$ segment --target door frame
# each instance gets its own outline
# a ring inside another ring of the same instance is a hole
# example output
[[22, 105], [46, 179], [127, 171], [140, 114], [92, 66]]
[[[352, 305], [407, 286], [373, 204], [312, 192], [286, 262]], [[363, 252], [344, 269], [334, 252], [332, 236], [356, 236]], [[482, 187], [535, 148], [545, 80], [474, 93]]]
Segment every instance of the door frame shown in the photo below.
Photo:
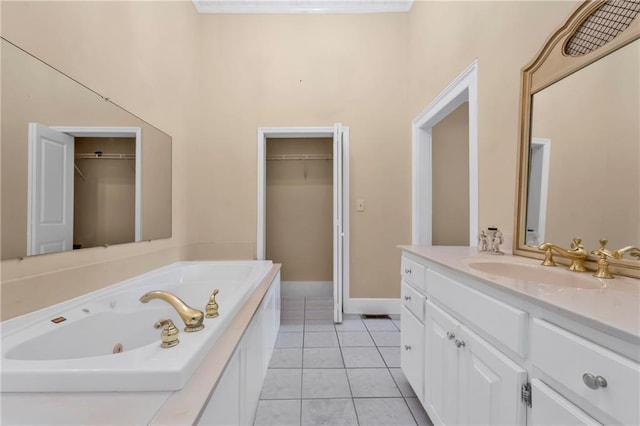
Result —
[[[256, 260], [265, 260], [266, 246], [266, 144], [268, 138], [329, 138], [334, 139], [336, 126], [329, 127], [259, 127], [257, 134], [257, 231]], [[349, 252], [349, 238], [350, 234], [349, 227], [349, 133], [349, 128], [345, 126], [340, 126], [345, 135], [344, 142], [343, 171], [342, 215], [343, 227], [343, 278], [342, 303], [343, 311], [349, 300]]]
[[[545, 241], [546, 217], [548, 193], [548, 188], [550, 165], [550, 156], [551, 140], [547, 138], [542, 138], [532, 137], [530, 150], [535, 148], [541, 150], [541, 166], [539, 187], [535, 189], [539, 191], [538, 231], [537, 229], [539, 245], [540, 244]], [[527, 231], [525, 229], [525, 236]]]
[[122, 138], [135, 138], [136, 150], [135, 169], [135, 233], [134, 242], [142, 241], [142, 129], [139, 127], [113, 127], [65, 126], [49, 126], [50, 128], [59, 132], [68, 134], [74, 137], [99, 137]]
[[477, 83], [478, 64], [476, 59], [430, 103], [412, 122], [412, 245], [432, 245], [432, 130], [434, 126], [465, 102], [469, 102], [469, 242], [470, 246], [477, 246], [478, 224], [478, 92]]

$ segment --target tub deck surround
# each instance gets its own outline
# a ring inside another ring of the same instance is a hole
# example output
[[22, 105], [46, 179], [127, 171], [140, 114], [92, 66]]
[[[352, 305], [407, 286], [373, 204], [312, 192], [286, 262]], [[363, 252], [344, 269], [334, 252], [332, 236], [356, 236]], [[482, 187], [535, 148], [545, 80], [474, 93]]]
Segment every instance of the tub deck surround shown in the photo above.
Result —
[[[510, 255], [497, 256], [481, 253], [474, 247], [420, 246], [399, 246], [406, 253], [423, 258], [445, 267], [462, 276], [469, 275], [497, 289], [521, 297], [524, 301], [534, 303], [572, 319], [604, 333], [609, 334], [636, 345], [640, 343], [640, 280], [627, 277], [617, 276], [613, 279], [600, 279], [592, 276], [592, 272], [569, 272], [565, 266], [549, 267], [541, 266], [539, 260]], [[519, 279], [507, 277], [488, 272], [483, 272], [469, 265], [481, 262], [493, 263], [502, 262], [541, 268], [541, 272], [552, 269], [554, 273], [570, 282], [579, 274], [581, 282], [588, 282], [592, 288], [576, 288], [544, 282], [538, 282], [525, 276]]]
[[[279, 278], [280, 265], [269, 262], [243, 262], [247, 263], [261, 263], [264, 270], [255, 284], [234, 312], [230, 312], [220, 299], [220, 313], [228, 317], [227, 324], [213, 345], [215, 350], [208, 350], [196, 365], [193, 373], [181, 389], [174, 392], [170, 391], [99, 392], [5, 392], [3, 385], [1, 423], [14, 424], [192, 424], [197, 422], [203, 408], [214, 391], [219, 379], [223, 373], [229, 356], [233, 352], [266, 293]], [[153, 330], [153, 324], [149, 325], [157, 336], [158, 348], [160, 343], [159, 330]], [[28, 326], [16, 326], [15, 329], [24, 329]], [[181, 340], [185, 335], [198, 333], [181, 333]], [[193, 262], [178, 262], [183, 265]], [[162, 351], [171, 351], [176, 348], [170, 348]], [[48, 314], [43, 318], [49, 318]]]

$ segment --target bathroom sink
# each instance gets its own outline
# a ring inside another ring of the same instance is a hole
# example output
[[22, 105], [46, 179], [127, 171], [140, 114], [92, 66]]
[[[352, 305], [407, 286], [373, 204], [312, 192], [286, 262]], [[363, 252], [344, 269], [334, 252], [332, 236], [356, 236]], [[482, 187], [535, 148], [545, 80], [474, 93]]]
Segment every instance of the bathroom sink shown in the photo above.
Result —
[[600, 289], [604, 286], [601, 280], [594, 277], [589, 273], [570, 272], [560, 267], [546, 267], [539, 265], [532, 265], [519, 263], [507, 262], [477, 261], [468, 263], [469, 268], [482, 273], [505, 278], [562, 287], [588, 289]]

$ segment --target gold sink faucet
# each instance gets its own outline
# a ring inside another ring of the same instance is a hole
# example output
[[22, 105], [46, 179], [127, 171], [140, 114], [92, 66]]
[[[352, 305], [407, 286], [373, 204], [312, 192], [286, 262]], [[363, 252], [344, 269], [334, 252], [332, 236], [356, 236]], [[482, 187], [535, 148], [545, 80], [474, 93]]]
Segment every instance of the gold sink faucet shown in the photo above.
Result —
[[607, 239], [600, 239], [600, 248], [591, 252], [591, 254], [597, 255], [599, 259], [597, 263], [598, 267], [596, 272], [593, 275], [598, 278], [613, 279], [614, 277], [609, 270], [609, 264], [607, 258], [614, 258], [614, 253], [607, 249], [605, 247], [608, 241]]
[[613, 257], [616, 259], [622, 259], [625, 253], [628, 253], [630, 256], [635, 257], [640, 261], [640, 249], [636, 247], [630, 246], [628, 246], [621, 249], [617, 250], [613, 252]]
[[146, 303], [153, 299], [160, 299], [170, 304], [177, 312], [185, 323], [185, 332], [193, 332], [201, 330], [204, 328], [203, 320], [205, 314], [201, 311], [190, 307], [178, 297], [171, 293], [163, 291], [151, 291], [139, 298], [142, 303]]
[[584, 265], [584, 261], [590, 254], [584, 249], [581, 238], [574, 238], [572, 243], [570, 249], [564, 249], [552, 243], [543, 243], [537, 249], [545, 251], [545, 258], [542, 265], [547, 266], [556, 266], [556, 264], [553, 260], [553, 253], [554, 251], [562, 256], [571, 260], [571, 264], [569, 268], [570, 271], [583, 272], [587, 270]]

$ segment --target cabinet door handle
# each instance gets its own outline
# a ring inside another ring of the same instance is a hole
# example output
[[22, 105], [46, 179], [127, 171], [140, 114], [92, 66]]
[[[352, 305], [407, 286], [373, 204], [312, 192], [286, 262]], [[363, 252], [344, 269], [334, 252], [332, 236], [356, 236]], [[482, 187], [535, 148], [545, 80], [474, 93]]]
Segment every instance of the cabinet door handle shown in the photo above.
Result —
[[412, 349], [413, 348], [409, 345], [405, 345], [404, 347], [406, 352], [407, 351], [408, 351]]
[[455, 340], [455, 344], [457, 348], [465, 347], [465, 342], [461, 340]]
[[411, 300], [411, 296], [405, 296], [404, 299], [405, 301], [409, 301]]
[[601, 376], [595, 376], [589, 373], [585, 373], [582, 377], [583, 377], [583, 381], [587, 387], [593, 390], [600, 388], [607, 388], [607, 382], [605, 378]]
[[447, 335], [448, 340], [453, 340], [455, 338], [455, 334], [451, 332], [447, 332], [446, 337]]
[[412, 270], [409, 268], [405, 268], [404, 270], [405, 274], [412, 274]]

